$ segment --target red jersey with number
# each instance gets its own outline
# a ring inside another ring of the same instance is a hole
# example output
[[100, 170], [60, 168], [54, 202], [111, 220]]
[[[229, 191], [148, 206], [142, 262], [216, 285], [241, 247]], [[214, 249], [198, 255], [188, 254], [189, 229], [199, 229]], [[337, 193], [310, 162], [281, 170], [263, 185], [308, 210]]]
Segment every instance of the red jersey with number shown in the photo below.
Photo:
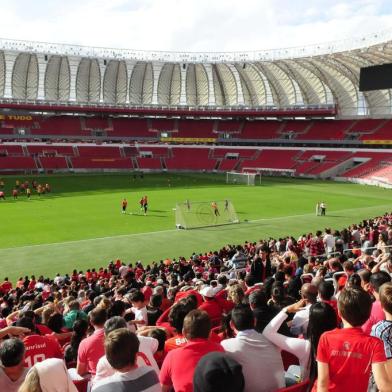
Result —
[[320, 339], [317, 352], [317, 361], [328, 364], [329, 368], [329, 384], [328, 391], [347, 391], [366, 392], [368, 387], [369, 378], [371, 370], [371, 365], [374, 363], [386, 362], [386, 358], [383, 343], [380, 339], [365, 334], [361, 328], [346, 328], [333, 330], [324, 333]]
[[50, 358], [56, 358], [63, 359], [63, 354], [61, 348], [56, 338], [52, 336], [29, 335], [22, 340], [25, 346], [25, 367], [32, 367], [35, 363], [43, 361]]

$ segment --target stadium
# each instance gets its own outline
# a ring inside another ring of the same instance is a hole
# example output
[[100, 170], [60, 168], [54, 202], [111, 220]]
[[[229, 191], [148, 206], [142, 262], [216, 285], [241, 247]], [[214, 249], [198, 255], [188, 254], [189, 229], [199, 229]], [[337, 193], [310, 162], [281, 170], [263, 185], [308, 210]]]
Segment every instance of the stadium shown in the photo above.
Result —
[[[2, 230], [0, 245], [4, 282], [0, 287], [4, 298], [11, 294], [8, 281], [19, 284], [19, 296], [48, 290], [50, 299], [60, 287], [71, 295], [80, 289], [106, 295], [131, 284], [120, 271], [125, 265], [145, 295], [149, 286], [171, 285], [167, 277], [177, 274], [179, 294], [182, 288], [190, 286], [193, 294], [200, 282], [210, 289], [221, 275], [241, 283], [247, 296], [268, 278], [264, 271], [262, 280], [245, 279], [252, 273], [258, 251], [266, 246], [276, 275], [283, 274], [284, 287], [293, 289], [292, 274], [296, 276], [296, 284], [309, 284], [323, 270], [325, 280], [334, 285], [334, 295], [342, 290], [341, 277], [349, 281], [353, 271], [366, 270], [375, 275], [390, 262], [392, 163], [392, 86], [360, 91], [360, 69], [392, 63], [392, 36], [388, 33], [377, 33], [365, 37], [292, 48], [245, 52], [171, 52], [118, 49], [4, 39], [0, 39], [0, 196]], [[309, 374], [301, 370], [296, 391], [307, 391]], [[289, 364], [304, 365], [286, 350], [283, 360], [286, 371]], [[219, 332], [222, 307], [218, 317], [211, 317], [212, 326]], [[209, 304], [212, 296], [197, 293], [197, 299]], [[245, 257], [245, 264], [239, 267], [234, 260], [239, 253]], [[30, 286], [35, 280], [24, 275], [41, 276], [38, 287]], [[321, 247], [314, 249], [313, 239], [322, 236]], [[332, 248], [328, 243], [331, 230], [335, 231]], [[79, 389], [84, 392], [87, 385], [80, 379]]]

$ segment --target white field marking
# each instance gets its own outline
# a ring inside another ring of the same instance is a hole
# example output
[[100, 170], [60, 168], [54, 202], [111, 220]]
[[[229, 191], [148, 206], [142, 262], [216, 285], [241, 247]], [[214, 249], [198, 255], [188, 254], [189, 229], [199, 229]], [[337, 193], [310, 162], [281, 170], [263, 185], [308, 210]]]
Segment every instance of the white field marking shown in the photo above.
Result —
[[[166, 233], [175, 232], [179, 232], [178, 228], [158, 231], [137, 233], [127, 234], [112, 236], [99, 237], [86, 239], [58, 242], [39, 244], [27, 245], [14, 247], [4, 248], [0, 248], [0, 252], [10, 250], [30, 248], [45, 246], [65, 245], [86, 242], [104, 240], [119, 238], [128, 238], [142, 236], [147, 234], [150, 235]], [[314, 212], [310, 213], [294, 215], [277, 217], [267, 218], [262, 218], [253, 220], [249, 220], [248, 223], [253, 223], [265, 221], [272, 221], [276, 220], [296, 218], [308, 216], [315, 216]], [[392, 207], [388, 203], [387, 205], [383, 205], [364, 207], [347, 209], [328, 211], [334, 213], [341, 212], [366, 210], [375, 208], [388, 207]]]

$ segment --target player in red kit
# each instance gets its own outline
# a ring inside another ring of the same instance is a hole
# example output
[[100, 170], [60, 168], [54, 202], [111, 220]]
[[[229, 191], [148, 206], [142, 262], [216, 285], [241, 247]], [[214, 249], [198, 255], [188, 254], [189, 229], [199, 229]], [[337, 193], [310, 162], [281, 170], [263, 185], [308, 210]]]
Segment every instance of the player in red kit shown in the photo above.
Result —
[[125, 197], [122, 201], [122, 214], [126, 214], [127, 205], [128, 203]]

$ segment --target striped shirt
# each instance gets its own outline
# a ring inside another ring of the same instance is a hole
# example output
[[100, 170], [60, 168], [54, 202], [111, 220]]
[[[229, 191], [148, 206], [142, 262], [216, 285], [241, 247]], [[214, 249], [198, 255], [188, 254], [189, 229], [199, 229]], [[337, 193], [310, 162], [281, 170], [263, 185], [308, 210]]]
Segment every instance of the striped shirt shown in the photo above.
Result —
[[161, 387], [155, 370], [150, 367], [146, 367], [142, 366], [125, 373], [117, 372], [112, 376], [103, 379], [95, 384], [92, 389], [92, 392], [120, 392], [124, 391], [141, 392], [161, 392]]
[[385, 320], [381, 320], [383, 321], [380, 321], [372, 327], [371, 335], [377, 337], [383, 341], [385, 353], [387, 359], [391, 359], [392, 357], [392, 321]]

